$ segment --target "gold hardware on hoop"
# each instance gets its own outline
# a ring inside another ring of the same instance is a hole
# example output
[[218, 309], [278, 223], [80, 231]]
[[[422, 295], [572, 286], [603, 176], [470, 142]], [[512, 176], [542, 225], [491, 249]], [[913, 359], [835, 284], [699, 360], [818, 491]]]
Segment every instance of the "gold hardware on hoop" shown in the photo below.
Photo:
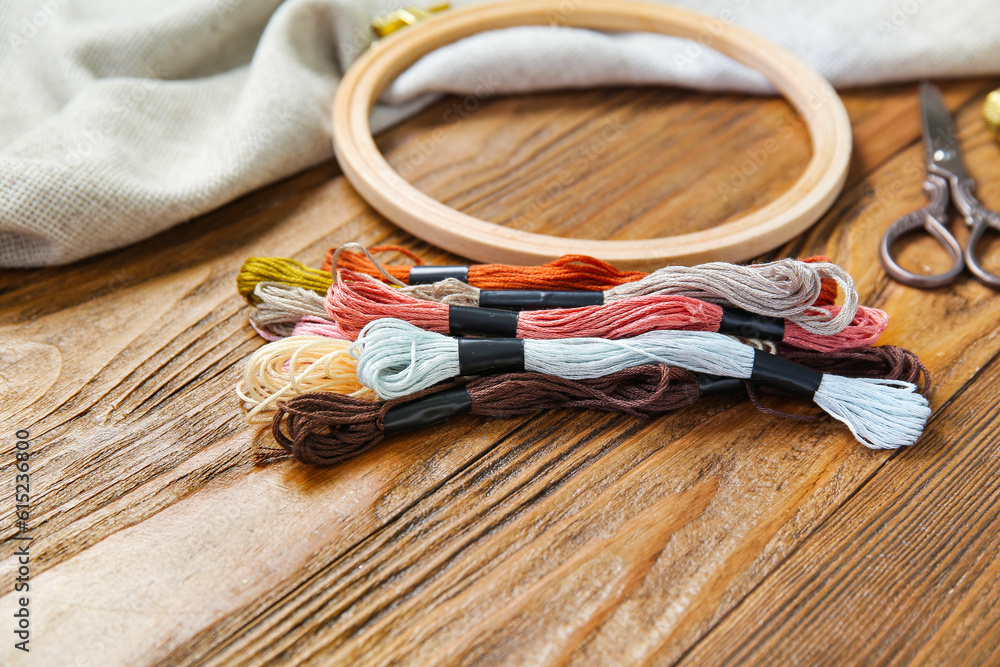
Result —
[[424, 8], [409, 6], [372, 19], [371, 26], [378, 38], [382, 38], [406, 26], [413, 25], [429, 17], [433, 14], [449, 9], [451, 4], [443, 2]]
[[995, 135], [1000, 133], [1000, 89], [990, 92], [986, 99], [983, 108], [983, 114], [987, 125]]

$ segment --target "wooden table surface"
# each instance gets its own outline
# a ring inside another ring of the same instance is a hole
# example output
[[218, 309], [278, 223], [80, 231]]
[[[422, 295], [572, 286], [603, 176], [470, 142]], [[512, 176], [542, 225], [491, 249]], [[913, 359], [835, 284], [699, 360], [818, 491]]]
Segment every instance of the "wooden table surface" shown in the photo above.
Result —
[[[803, 423], [760, 414], [741, 397], [717, 397], [651, 421], [606, 413], [559, 410], [504, 421], [465, 415], [437, 428], [400, 436], [345, 464], [323, 470], [286, 460], [258, 468], [248, 454], [255, 431], [245, 425], [233, 389], [245, 357], [263, 343], [250, 329], [234, 281], [241, 262], [251, 255], [289, 256], [318, 267], [327, 248], [346, 241], [404, 244], [435, 264], [460, 261], [394, 228], [358, 198], [330, 161], [138, 245], [64, 268], [0, 272], [0, 386], [2, 390], [2, 578], [0, 663], [60, 665], [383, 664], [1000, 664], [1000, 441], [999, 295], [967, 277], [942, 290], [920, 291], [888, 281], [876, 257], [878, 239], [892, 220], [925, 202], [917, 86], [846, 92], [856, 148], [846, 190], [819, 224], [773, 256], [826, 254], [855, 275], [863, 303], [887, 310], [892, 322], [882, 341], [915, 350], [932, 370], [934, 414], [920, 443], [906, 451], [868, 451], [833, 420]], [[764, 204], [790, 185], [811, 153], [804, 126], [783, 101], [658, 89], [622, 89], [499, 98], [448, 98], [380, 137], [380, 146], [405, 177], [448, 204], [498, 223], [567, 236], [639, 238], [705, 228]], [[983, 126], [979, 106], [1000, 79], [942, 82], [979, 195], [988, 206], [1000, 209], [1000, 148]], [[14, 445], [18, 428], [31, 432], [31, 654], [13, 650], [12, 615], [15, 604]], [[924, 240], [906, 245], [908, 266], [942, 267], [945, 254]], [[1000, 240], [987, 244], [1000, 270]]]

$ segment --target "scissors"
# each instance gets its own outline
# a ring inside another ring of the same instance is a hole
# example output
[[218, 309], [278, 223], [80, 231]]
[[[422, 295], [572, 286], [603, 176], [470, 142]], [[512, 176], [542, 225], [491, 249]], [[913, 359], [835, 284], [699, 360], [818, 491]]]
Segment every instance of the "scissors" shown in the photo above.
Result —
[[[930, 200], [926, 206], [896, 220], [883, 236], [880, 248], [880, 258], [888, 274], [900, 283], [921, 288], [933, 288], [947, 285], [955, 281], [966, 266], [983, 284], [1000, 289], [1000, 276], [989, 272], [982, 265], [976, 252], [978, 243], [989, 228], [1000, 231], [1000, 213], [986, 209], [973, 194], [975, 182], [969, 175], [962, 160], [953, 119], [946, 106], [940, 89], [924, 81], [921, 87], [923, 132], [926, 154], [927, 174], [924, 189]], [[949, 270], [940, 274], [925, 275], [912, 273], [899, 266], [892, 254], [892, 245], [899, 237], [922, 229], [935, 238], [949, 254], [953, 263]], [[949, 190], [952, 202], [972, 230], [964, 252], [957, 240], [947, 229]]]

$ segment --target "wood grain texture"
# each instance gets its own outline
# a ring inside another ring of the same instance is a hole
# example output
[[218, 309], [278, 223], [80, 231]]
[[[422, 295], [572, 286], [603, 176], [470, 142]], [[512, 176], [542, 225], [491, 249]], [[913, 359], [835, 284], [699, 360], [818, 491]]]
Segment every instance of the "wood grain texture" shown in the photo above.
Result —
[[[233, 282], [242, 260], [253, 254], [289, 256], [318, 266], [327, 247], [346, 241], [403, 243], [435, 263], [460, 261], [388, 225], [354, 194], [332, 164], [321, 165], [142, 244], [68, 267], [0, 273], [0, 487], [10, 501], [15, 429], [32, 433], [32, 659], [42, 664], [662, 664], [809, 659], [843, 636], [842, 664], [871, 660], [989, 664], [997, 651], [995, 473], [1000, 298], [968, 277], [945, 290], [922, 292], [887, 281], [876, 258], [877, 239], [894, 218], [922, 204], [922, 154], [916, 85], [845, 94], [857, 146], [845, 191], [822, 221], [780, 254], [828, 254], [854, 274], [865, 303], [886, 309], [893, 320], [884, 340], [916, 350], [935, 374], [934, 416], [924, 440], [908, 453], [868, 452], [835, 422], [803, 424], [764, 416], [737, 398], [716, 398], [646, 423], [620, 415], [566, 411], [508, 420], [464, 416], [437, 429], [400, 436], [343, 465], [321, 470], [286, 461], [255, 468], [247, 455], [255, 431], [244, 425], [232, 391], [243, 359], [261, 344], [249, 328]], [[464, 119], [448, 122], [457, 99], [446, 99], [378, 138], [381, 150], [417, 187], [474, 216], [551, 233], [636, 238], [723, 221], [764, 204], [793, 182], [810, 154], [807, 136], [781, 101], [642, 89], [545, 94], [489, 100]], [[1000, 209], [1000, 148], [983, 129], [977, 108], [997, 79], [942, 84], [981, 199]], [[13, 609], [13, 505], [3, 509], [0, 618]], [[918, 240], [904, 249], [909, 266], [933, 265], [944, 253]], [[770, 140], [779, 144], [738, 187], [730, 176]], [[621, 132], [582, 164], [581, 155], [614, 122]], [[27, 664], [4, 640], [0, 664]], [[565, 171], [575, 175], [556, 189], [546, 177]], [[904, 556], [898, 570], [887, 570], [886, 555]], [[899, 643], [907, 633], [920, 633], [921, 642]]]
[[803, 661], [813, 665], [867, 662], [871, 664], [997, 664], [1000, 659], [1000, 605], [996, 604], [1000, 581], [1000, 484], [1000, 405], [996, 399], [1000, 365], [993, 363], [959, 397], [963, 407], [939, 413], [933, 432], [922, 444], [891, 459], [873, 478], [685, 657], [681, 664], [767, 664]]

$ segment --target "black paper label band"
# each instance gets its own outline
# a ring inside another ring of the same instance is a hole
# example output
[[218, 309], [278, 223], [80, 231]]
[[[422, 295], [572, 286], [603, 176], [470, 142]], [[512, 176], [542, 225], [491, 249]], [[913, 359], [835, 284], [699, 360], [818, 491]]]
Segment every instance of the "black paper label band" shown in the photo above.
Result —
[[700, 397], [741, 392], [744, 388], [743, 380], [738, 378], [732, 378], [699, 373], [695, 373], [699, 389]]
[[513, 310], [538, 310], [572, 308], [604, 304], [604, 293], [599, 291], [547, 291], [525, 290], [481, 290], [479, 296], [479, 305], [483, 307]]
[[415, 266], [411, 267], [408, 280], [409, 285], [431, 284], [449, 278], [454, 278], [464, 283], [468, 283], [468, 266], [445, 265], [443, 266]]
[[461, 375], [508, 372], [524, 372], [524, 340], [516, 338], [460, 338], [458, 342], [459, 367]]
[[738, 309], [729, 307], [722, 307], [722, 319], [719, 326], [718, 332], [748, 338], [779, 341], [783, 340], [785, 332], [785, 321], [780, 318], [763, 316]]
[[473, 335], [503, 337], [516, 337], [517, 333], [518, 316], [516, 312], [505, 310], [449, 305], [449, 332], [453, 335]]
[[812, 398], [822, 382], [823, 374], [794, 362], [768, 353], [761, 350], [755, 350], [753, 370], [750, 379], [763, 385], [793, 394]]
[[394, 406], [387, 411], [384, 417], [384, 434], [388, 436], [441, 423], [455, 416], [471, 411], [472, 403], [471, 397], [466, 387], [457, 387]]

